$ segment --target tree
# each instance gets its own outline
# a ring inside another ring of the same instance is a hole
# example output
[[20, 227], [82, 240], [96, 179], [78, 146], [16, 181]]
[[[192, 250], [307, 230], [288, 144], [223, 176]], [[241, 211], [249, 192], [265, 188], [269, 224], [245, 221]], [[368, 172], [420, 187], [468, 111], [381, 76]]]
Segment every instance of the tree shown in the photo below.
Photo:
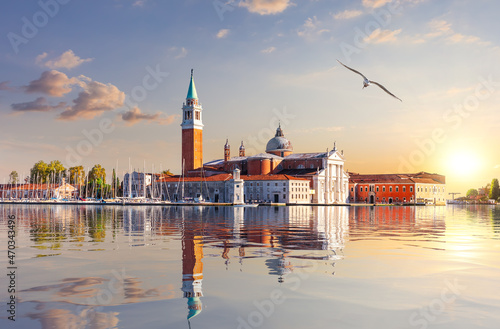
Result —
[[45, 183], [47, 182], [48, 172], [48, 165], [43, 161], [41, 160], [34, 164], [34, 165], [30, 171], [31, 183]]
[[489, 198], [492, 199], [497, 200], [500, 196], [500, 190], [498, 178], [497, 180], [496, 178], [492, 180], [491, 186], [489, 194]]
[[49, 177], [51, 180], [56, 182], [57, 183], [61, 183], [62, 177], [66, 178], [66, 169], [61, 162], [62, 161], [56, 160], [52, 160], [47, 166], [47, 170]]
[[469, 189], [466, 194], [467, 198], [473, 198], [477, 196], [479, 195], [477, 194], [479, 194], [477, 189]]
[[96, 180], [101, 179], [103, 184], [104, 183], [106, 182], [106, 175], [105, 170], [100, 164], [96, 164], [90, 171], [88, 175], [88, 178], [89, 182], [98, 181]]
[[119, 180], [116, 176], [116, 172], [114, 168], [113, 170], [112, 177], [111, 189], [112, 196], [119, 196], [118, 192], [119, 186]]
[[170, 176], [175, 175], [168, 169], [161, 172], [162, 175], [168, 175]]
[[87, 186], [89, 186], [90, 184], [89, 190], [95, 192], [96, 197], [102, 197], [101, 189], [105, 188], [107, 189], [107, 187], [104, 187], [106, 180], [106, 175], [105, 170], [100, 164], [96, 164], [89, 172], [88, 175]]
[[17, 184], [19, 181], [19, 176], [17, 172], [18, 171], [12, 171], [9, 175], [9, 184]]
[[77, 166], [69, 168], [70, 183], [78, 185], [83, 185], [85, 180], [85, 174], [84, 167], [82, 166]]

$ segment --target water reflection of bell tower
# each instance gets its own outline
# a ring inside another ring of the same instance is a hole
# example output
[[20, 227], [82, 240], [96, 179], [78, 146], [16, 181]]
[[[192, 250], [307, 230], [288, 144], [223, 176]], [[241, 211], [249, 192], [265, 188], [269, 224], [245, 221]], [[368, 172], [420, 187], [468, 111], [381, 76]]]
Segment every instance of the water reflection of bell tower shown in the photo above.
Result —
[[199, 314], [202, 309], [201, 297], [203, 296], [202, 291], [203, 267], [202, 259], [203, 257], [203, 247], [202, 236], [195, 236], [191, 229], [185, 229], [183, 233], [182, 244], [183, 256], [182, 260], [183, 266], [182, 291], [184, 292], [184, 298], [188, 298], [188, 320]]

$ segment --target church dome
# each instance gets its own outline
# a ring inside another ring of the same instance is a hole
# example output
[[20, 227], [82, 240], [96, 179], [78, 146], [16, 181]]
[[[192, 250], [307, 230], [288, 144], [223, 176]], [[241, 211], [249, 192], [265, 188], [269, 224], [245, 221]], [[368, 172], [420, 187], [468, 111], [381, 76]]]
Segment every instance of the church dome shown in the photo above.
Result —
[[266, 152], [271, 152], [282, 151], [291, 152], [294, 150], [290, 141], [284, 137], [284, 134], [281, 128], [281, 126], [279, 126], [276, 131], [276, 135], [268, 142], [266, 148]]

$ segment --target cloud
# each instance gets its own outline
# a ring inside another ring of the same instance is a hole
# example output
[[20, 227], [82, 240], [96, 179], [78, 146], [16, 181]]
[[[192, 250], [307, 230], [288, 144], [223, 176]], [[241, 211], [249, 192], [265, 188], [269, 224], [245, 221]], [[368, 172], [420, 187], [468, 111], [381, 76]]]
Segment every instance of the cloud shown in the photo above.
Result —
[[[362, 3], [364, 7], [369, 8], [375, 9], [383, 6], [387, 4], [392, 2], [397, 3], [393, 0], [363, 0]], [[417, 4], [427, 0], [398, 0], [398, 3], [404, 3]]]
[[60, 97], [72, 91], [72, 85], [79, 84], [79, 80], [76, 78], [70, 78], [65, 74], [61, 72], [54, 70], [43, 72], [38, 80], [34, 80], [29, 83], [29, 85], [24, 87], [27, 93], [43, 93], [49, 95], [49, 96]]
[[178, 59], [186, 57], [188, 53], [188, 51], [186, 48], [182, 47], [180, 48], [176, 47], [172, 47], [168, 49], [168, 51], [170, 56], [174, 56], [174, 59]]
[[242, 0], [238, 3], [240, 7], [245, 7], [249, 12], [256, 13], [262, 15], [272, 15], [280, 13], [287, 9], [287, 8], [293, 4], [288, 0]]
[[86, 77], [80, 77], [88, 82], [82, 82], [83, 91], [79, 93], [78, 97], [72, 101], [74, 104], [59, 115], [59, 120], [91, 119], [104, 113], [122, 107], [125, 97], [125, 93], [121, 91], [115, 86], [110, 83], [106, 84], [92, 80]]
[[432, 38], [452, 33], [451, 24], [443, 20], [434, 20], [430, 22], [429, 21], [428, 25], [432, 30], [433, 31], [425, 35], [426, 37], [431, 38]]
[[261, 50], [261, 53], [268, 54], [273, 52], [277, 49], [275, 47], [271, 46], [271, 47]]
[[76, 67], [86, 62], [90, 62], [94, 59], [92, 58], [83, 59], [78, 56], [74, 54], [74, 52], [70, 49], [65, 52], [60, 56], [52, 60], [44, 61], [48, 54], [44, 52], [36, 57], [36, 64], [53, 69], [58, 69], [62, 68], [71, 69]]
[[444, 20], [435, 19], [428, 23], [428, 27], [432, 30], [424, 35], [418, 37], [423, 41], [440, 37], [444, 38], [448, 43], [453, 44], [463, 43], [470, 44], [476, 44], [486, 46], [492, 43], [487, 41], [482, 41], [479, 37], [475, 36], [470, 36], [455, 32], [452, 28], [450, 23]]
[[147, 114], [142, 112], [140, 108], [134, 107], [132, 110], [122, 113], [121, 118], [125, 121], [127, 126], [131, 126], [136, 124], [143, 120], [160, 124], [164, 125], [168, 125], [173, 123], [180, 115], [176, 114], [164, 117], [163, 113], [159, 112], [152, 114]]
[[223, 38], [227, 37], [230, 31], [229, 29], [222, 29], [220, 30], [219, 30], [216, 36], [216, 37], [220, 39]]
[[312, 39], [324, 33], [326, 33], [330, 31], [330, 30], [321, 28], [322, 22], [318, 20], [316, 16], [309, 18], [304, 22], [303, 26], [299, 29], [297, 31], [298, 36], [308, 39]]
[[45, 97], [40, 97], [35, 100], [36, 101], [21, 103], [11, 104], [12, 110], [18, 112], [47, 112], [64, 108], [66, 107], [66, 102], [61, 102], [56, 105], [50, 105]]
[[5, 82], [0, 82], [0, 91], [4, 90], [5, 91], [15, 91], [15, 89], [9, 86], [10, 81], [3, 81]]
[[123, 106], [125, 98], [125, 93], [121, 91], [115, 86], [109, 83], [102, 83], [82, 75], [77, 77], [69, 78], [65, 74], [55, 70], [43, 72], [38, 80], [31, 81], [28, 86], [22, 88], [28, 93], [43, 93], [50, 96], [57, 97], [61, 97], [72, 91], [74, 86], [77, 86], [84, 90], [79, 92], [77, 97], [73, 99], [72, 104], [61, 102], [56, 105], [50, 105], [44, 97], [39, 97], [35, 101], [15, 104], [11, 105], [12, 110], [16, 112], [47, 112], [59, 109], [64, 109], [59, 115], [57, 119], [64, 120], [89, 119], [102, 115], [105, 112], [114, 110]]
[[374, 43], [382, 43], [393, 42], [397, 41], [396, 35], [398, 35], [401, 31], [401, 29], [395, 30], [394, 31], [388, 30], [382, 30], [379, 28], [375, 30], [369, 35], [369, 36], [364, 39], [365, 42]]
[[[447, 39], [452, 43], [481, 43], [481, 41], [479, 37], [473, 36], [468, 36], [458, 33], [456, 33], [452, 35]], [[486, 45], [488, 45], [491, 43], [487, 42], [482, 42]]]
[[138, 0], [134, 2], [133, 5], [135, 7], [144, 7], [145, 3], [146, 5], [146, 0]]
[[332, 16], [336, 19], [350, 19], [356, 17], [357, 17], [363, 14], [363, 12], [358, 10], [347, 10], [338, 13]]
[[383, 6], [388, 3], [392, 1], [393, 0], [363, 0], [362, 3], [364, 7], [373, 8], [377, 8]]

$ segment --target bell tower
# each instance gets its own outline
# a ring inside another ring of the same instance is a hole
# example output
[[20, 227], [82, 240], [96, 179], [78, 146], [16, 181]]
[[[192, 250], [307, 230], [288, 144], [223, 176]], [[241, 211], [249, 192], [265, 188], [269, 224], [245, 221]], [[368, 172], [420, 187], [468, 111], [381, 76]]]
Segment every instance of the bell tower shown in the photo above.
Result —
[[242, 140], [241, 145], [239, 148], [239, 156], [241, 157], [245, 157], [245, 147], [243, 143], [243, 142]]
[[191, 170], [202, 167], [203, 155], [203, 142], [202, 135], [203, 131], [202, 114], [202, 107], [199, 102], [194, 82], [193, 74], [193, 70], [191, 70], [191, 78], [187, 95], [186, 101], [183, 105], [182, 112], [183, 110], [181, 128], [182, 126], [182, 150], [183, 174], [186, 175]]
[[228, 142], [228, 139], [226, 139], [226, 144], [224, 146], [224, 161], [226, 162], [230, 160], [230, 146]]

